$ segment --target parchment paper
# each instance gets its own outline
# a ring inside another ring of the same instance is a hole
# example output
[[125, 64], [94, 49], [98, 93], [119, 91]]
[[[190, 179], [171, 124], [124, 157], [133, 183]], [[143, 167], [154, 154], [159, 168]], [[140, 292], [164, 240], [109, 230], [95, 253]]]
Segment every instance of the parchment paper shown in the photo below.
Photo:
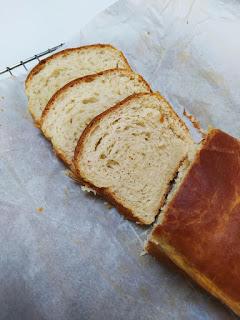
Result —
[[[148, 230], [127, 221], [113, 209], [109, 209], [103, 200], [85, 194], [65, 173], [66, 169], [53, 153], [49, 144], [34, 126], [28, 113], [24, 87], [25, 74], [15, 78], [3, 79], [0, 83], [0, 319], [41, 319], [120, 320], [157, 319], [237, 319], [232, 313], [213, 298], [186, 279], [149, 256], [140, 255]], [[69, 42], [67, 46], [78, 46], [82, 44], [97, 42], [109, 42], [123, 50], [133, 68], [143, 75], [153, 87], [169, 99], [179, 114], [185, 108], [199, 119], [203, 127], [216, 126], [239, 137], [240, 109], [240, 71], [239, 67], [240, 47], [240, 3], [232, 0], [199, 1], [130, 0], [118, 2], [98, 16]]]

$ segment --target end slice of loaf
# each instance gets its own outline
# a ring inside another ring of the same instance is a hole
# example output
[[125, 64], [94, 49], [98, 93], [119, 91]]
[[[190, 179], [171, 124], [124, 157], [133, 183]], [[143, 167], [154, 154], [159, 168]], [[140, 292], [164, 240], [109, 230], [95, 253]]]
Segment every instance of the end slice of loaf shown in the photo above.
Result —
[[193, 154], [189, 155], [181, 168], [172, 190], [169, 194], [165, 205], [149, 238], [146, 249], [151, 254], [164, 261], [169, 260], [180, 268], [201, 286], [231, 308], [236, 314], [240, 315], [240, 278], [239, 274], [240, 266], [240, 147], [240, 141], [217, 129], [213, 129], [208, 134], [206, 138]]
[[43, 113], [41, 128], [45, 136], [51, 141], [55, 151], [65, 163], [71, 166], [75, 148], [82, 132], [92, 119], [96, 116], [125, 98], [134, 93], [143, 92], [150, 92], [151, 90], [149, 86], [141, 76], [130, 71], [122, 69], [112, 69], [94, 75], [88, 76], [72, 81], [57, 92], [49, 102]]
[[49, 100], [56, 91], [72, 80], [86, 75], [93, 74], [109, 69], [116, 68], [121, 68], [131, 70], [131, 69], [127, 61], [122, 52], [110, 45], [106, 44], [97, 44], [76, 48], [70, 48], [57, 53], [43, 60], [31, 71], [26, 80], [26, 84], [25, 85], [29, 103], [29, 109], [36, 123], [39, 124], [42, 112]]
[[133, 95], [95, 118], [87, 127], [79, 140], [75, 153], [74, 164], [78, 178], [87, 186], [95, 190], [111, 202], [128, 218], [142, 224], [152, 224], [163, 202], [171, 181], [174, 177], [180, 164], [185, 157], [189, 147], [193, 143], [187, 128], [163, 97], [156, 93], [146, 93]]

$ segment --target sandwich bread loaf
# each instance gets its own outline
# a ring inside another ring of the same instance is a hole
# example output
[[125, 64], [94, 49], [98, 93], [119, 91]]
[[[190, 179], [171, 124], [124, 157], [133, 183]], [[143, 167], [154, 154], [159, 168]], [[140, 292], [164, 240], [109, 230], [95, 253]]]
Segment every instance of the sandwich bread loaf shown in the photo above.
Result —
[[200, 147], [184, 163], [180, 170], [173, 189], [170, 193], [167, 201], [149, 238], [146, 248], [149, 253], [161, 259], [166, 257], [181, 269], [200, 285], [231, 308], [236, 314], [240, 315], [240, 209], [240, 141], [217, 129], [212, 129]]

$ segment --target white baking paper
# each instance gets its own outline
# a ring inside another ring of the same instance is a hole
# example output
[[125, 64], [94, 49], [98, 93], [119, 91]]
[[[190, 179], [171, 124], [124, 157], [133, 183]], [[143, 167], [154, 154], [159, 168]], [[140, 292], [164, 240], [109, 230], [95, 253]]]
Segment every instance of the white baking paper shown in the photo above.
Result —
[[[33, 125], [27, 110], [27, 102], [24, 92], [25, 75], [0, 80], [0, 319], [30, 319], [129, 320], [154, 319], [213, 320], [237, 319], [232, 313], [213, 298], [179, 274], [174, 272], [147, 255], [140, 256], [148, 230], [126, 220], [113, 209], [109, 209], [102, 200], [84, 193], [66, 174], [64, 165], [54, 156], [50, 145]], [[184, 109], [196, 116], [205, 130], [209, 126], [216, 126], [236, 136], [240, 137], [240, 89], [240, 3], [232, 0], [167, 1], [163, 0], [124, 0], [118, 2], [99, 15], [66, 45], [76, 46], [98, 42], [112, 43], [125, 53], [134, 70], [143, 75], [150, 84], [170, 101], [180, 115]]]

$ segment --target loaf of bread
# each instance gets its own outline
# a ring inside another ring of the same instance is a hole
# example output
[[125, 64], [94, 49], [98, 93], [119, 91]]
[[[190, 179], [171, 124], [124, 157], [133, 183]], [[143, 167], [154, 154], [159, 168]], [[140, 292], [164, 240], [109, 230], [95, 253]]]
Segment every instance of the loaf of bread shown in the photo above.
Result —
[[192, 160], [186, 160], [181, 168], [173, 190], [169, 195], [166, 205], [162, 210], [157, 223], [150, 236], [146, 247], [147, 251], [160, 258], [166, 257], [173, 262], [200, 285], [231, 308], [236, 314], [240, 315], [240, 194], [240, 141], [219, 130], [215, 129], [210, 132]]
[[37, 125], [41, 127], [43, 134], [50, 140], [57, 155], [71, 168], [75, 178], [82, 183], [87, 191], [92, 191], [104, 197], [129, 219], [141, 224], [151, 224], [161, 212], [147, 242], [146, 249], [150, 254], [173, 263], [187, 274], [200, 285], [231, 308], [236, 314], [240, 314], [240, 141], [217, 129], [211, 130], [200, 145], [195, 145], [186, 126], [169, 104], [159, 93], [153, 93], [144, 79], [132, 71], [122, 52], [109, 45], [98, 44], [77, 48], [63, 50], [40, 62], [29, 74], [26, 81], [26, 91], [29, 102], [29, 109]]
[[70, 48], [57, 53], [41, 61], [29, 74], [26, 80], [26, 93], [28, 97], [29, 107], [30, 112], [37, 125], [39, 124], [43, 110], [49, 100], [56, 91], [72, 80], [86, 75], [93, 74], [109, 69], [116, 68], [121, 68], [131, 70], [131, 69], [127, 61], [122, 52], [107, 44], [97, 44], [76, 48]]
[[111, 202], [128, 218], [142, 224], [152, 224], [163, 202], [171, 181], [174, 177], [181, 162], [185, 157], [192, 140], [187, 128], [168, 103], [157, 93], [139, 93], [127, 98], [98, 116], [87, 126], [78, 142], [74, 158], [75, 172], [82, 183], [91, 188]]
[[143, 92], [150, 92], [151, 90], [149, 86], [141, 76], [125, 69], [112, 69], [93, 75], [80, 78], [69, 83], [55, 93], [47, 105], [43, 113], [41, 127], [44, 134], [52, 143], [54, 150], [67, 165], [71, 166], [75, 148], [82, 132], [90, 121], [99, 114], [123, 99], [134, 93]]

